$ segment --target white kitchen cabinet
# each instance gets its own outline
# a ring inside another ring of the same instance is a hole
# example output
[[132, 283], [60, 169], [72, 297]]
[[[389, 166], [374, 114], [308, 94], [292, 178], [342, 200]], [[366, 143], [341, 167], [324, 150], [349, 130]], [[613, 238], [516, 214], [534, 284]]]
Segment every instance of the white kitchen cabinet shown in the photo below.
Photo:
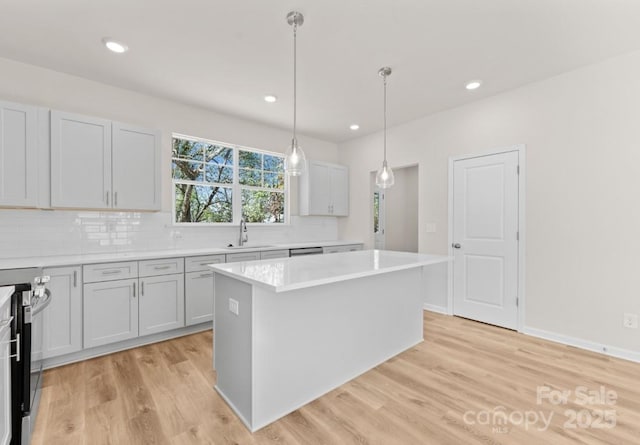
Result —
[[200, 256], [185, 258], [185, 323], [187, 326], [207, 322], [212, 322], [213, 318], [214, 294], [214, 274], [207, 264], [215, 264], [224, 263], [226, 259], [224, 255], [210, 255], [208, 256]]
[[288, 249], [284, 249], [286, 250], [280, 250], [264, 251], [260, 252], [260, 259], [268, 259], [285, 258], [290, 256], [290, 253]]
[[185, 326], [184, 278], [184, 274], [173, 274], [140, 278], [139, 317], [139, 335], [146, 335], [179, 328]]
[[327, 254], [345, 252], [354, 251], [358, 251], [362, 250], [363, 246], [362, 244], [354, 244], [350, 245], [346, 245], [332, 246], [323, 247], [323, 254]]
[[344, 166], [317, 161], [309, 160], [307, 167], [307, 174], [300, 176], [299, 205], [300, 215], [304, 216], [313, 215], [347, 216], [349, 212], [349, 187], [348, 168]]
[[114, 122], [112, 126], [112, 175], [113, 207], [119, 209], [154, 210], [160, 210], [160, 157], [161, 153], [159, 148], [160, 138], [159, 132]]
[[137, 279], [128, 279], [84, 284], [83, 289], [84, 308], [83, 312], [84, 330], [84, 347], [87, 348], [117, 342], [138, 336], [138, 298]]
[[157, 132], [97, 118], [78, 115], [54, 110], [51, 115], [51, 207], [58, 208], [115, 209], [124, 210], [158, 210], [160, 206], [159, 196], [160, 190], [160, 161], [159, 136]]
[[244, 252], [238, 253], [226, 254], [226, 263], [235, 262], [259, 260], [260, 260], [260, 251], [253, 251], [251, 252]]
[[205, 322], [211, 322], [213, 319], [214, 283], [214, 273], [210, 269], [209, 271], [189, 272], [185, 274], [185, 297], [186, 325], [192, 325]]
[[81, 267], [76, 267], [61, 267], [44, 269], [44, 275], [50, 276], [50, 280], [47, 286], [52, 294], [52, 300], [46, 311], [43, 312], [44, 343], [43, 348], [43, 358], [46, 359], [82, 350], [82, 282]]
[[0, 206], [19, 207], [36, 207], [37, 203], [38, 183], [37, 158], [37, 139], [38, 135], [37, 120], [37, 109], [31, 106], [0, 101]]
[[71, 114], [53, 110], [51, 116], [51, 206], [62, 208], [110, 208], [111, 202], [111, 122], [107, 120]]

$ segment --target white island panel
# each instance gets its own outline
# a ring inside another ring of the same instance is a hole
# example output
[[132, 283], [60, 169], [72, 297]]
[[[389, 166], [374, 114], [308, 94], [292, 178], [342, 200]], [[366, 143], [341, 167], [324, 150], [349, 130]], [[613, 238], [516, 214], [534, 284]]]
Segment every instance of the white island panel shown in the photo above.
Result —
[[[448, 257], [384, 251], [366, 251], [320, 256], [238, 263], [231, 268], [220, 265], [212, 266], [215, 272], [215, 303], [214, 366], [217, 372], [216, 388], [251, 431], [256, 431], [422, 341], [423, 332], [422, 295], [425, 266], [448, 261]], [[231, 311], [230, 299], [238, 302], [237, 314]]]

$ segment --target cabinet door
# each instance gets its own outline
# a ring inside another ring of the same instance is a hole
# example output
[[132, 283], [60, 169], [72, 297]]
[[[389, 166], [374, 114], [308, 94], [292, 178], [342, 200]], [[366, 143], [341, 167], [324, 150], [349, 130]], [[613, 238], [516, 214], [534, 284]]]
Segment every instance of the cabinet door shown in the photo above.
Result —
[[83, 288], [84, 314], [84, 347], [87, 348], [117, 342], [138, 336], [138, 313], [137, 280], [133, 279], [85, 284]]
[[110, 208], [112, 203], [111, 188], [111, 123], [107, 120], [82, 116], [56, 111], [51, 111], [51, 206], [61, 208]]
[[340, 166], [329, 167], [329, 172], [331, 196], [331, 214], [334, 216], [347, 216], [349, 212], [349, 187], [348, 168]]
[[[0, 445], [9, 445], [12, 436], [11, 431], [12, 424], [11, 423], [12, 416], [11, 409], [11, 399], [12, 395], [11, 390], [11, 377], [10, 340], [11, 328], [9, 323], [5, 326], [0, 326]], [[5, 320], [0, 318], [0, 324]]]
[[329, 167], [325, 164], [310, 161], [308, 175], [309, 173], [309, 197], [309, 214], [314, 215], [326, 215], [330, 214], [330, 194]]
[[38, 186], [37, 163], [37, 111], [35, 107], [5, 102], [0, 101], [0, 206], [33, 207], [37, 206], [37, 190]]
[[43, 312], [44, 335], [43, 358], [50, 358], [82, 350], [82, 310], [81, 267], [65, 267], [44, 269], [44, 274], [50, 276], [50, 281], [47, 286], [52, 294], [52, 300], [46, 311]]
[[141, 336], [183, 327], [185, 319], [184, 286], [184, 274], [173, 274], [171, 275], [159, 276], [144, 278], [140, 278], [140, 291], [139, 312], [140, 328], [139, 332]]
[[200, 272], [191, 272], [185, 274], [185, 297], [186, 325], [190, 325], [212, 321], [213, 317], [214, 287], [214, 275], [213, 271], [202, 271]]
[[145, 210], [160, 210], [160, 138], [158, 132], [114, 122], [112, 126], [112, 173], [113, 207], [120, 209]]

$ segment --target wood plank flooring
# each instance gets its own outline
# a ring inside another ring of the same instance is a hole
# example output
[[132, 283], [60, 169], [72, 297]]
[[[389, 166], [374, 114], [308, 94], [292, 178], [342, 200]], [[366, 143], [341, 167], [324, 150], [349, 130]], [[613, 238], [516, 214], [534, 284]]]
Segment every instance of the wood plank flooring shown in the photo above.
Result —
[[[212, 332], [204, 332], [46, 371], [40, 409], [32, 445], [169, 444], [553, 444], [631, 444], [640, 442], [640, 365], [553, 343], [464, 319], [425, 312], [425, 342], [405, 352], [254, 434], [249, 432], [214, 390], [215, 372], [211, 370]], [[582, 392], [602, 390], [616, 392], [615, 404], [593, 399], [582, 405]], [[537, 387], [570, 391], [565, 404], [555, 392], [537, 403]], [[547, 429], [541, 416], [550, 421]]]

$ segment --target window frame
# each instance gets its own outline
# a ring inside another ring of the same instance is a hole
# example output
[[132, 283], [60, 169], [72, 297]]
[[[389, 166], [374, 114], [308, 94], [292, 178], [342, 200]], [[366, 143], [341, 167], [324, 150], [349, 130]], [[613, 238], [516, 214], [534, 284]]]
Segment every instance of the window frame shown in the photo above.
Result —
[[[280, 193], [284, 194], [284, 221], [280, 223], [273, 223], [255, 222], [247, 223], [248, 226], [271, 227], [282, 227], [290, 225], [290, 180], [287, 174], [283, 171], [284, 179], [284, 189], [252, 186], [244, 185], [239, 183], [240, 163], [239, 154], [240, 150], [278, 157], [284, 161], [285, 155], [282, 153], [214, 140], [177, 133], [171, 133], [171, 154], [169, 166], [171, 181], [172, 205], [171, 214], [172, 226], [187, 227], [227, 227], [239, 225], [242, 215], [242, 190], [262, 190], [270, 192]], [[177, 159], [173, 157], [173, 139], [181, 139], [229, 148], [233, 150], [233, 161], [231, 166], [233, 178], [232, 183], [215, 183], [176, 179], [173, 175], [172, 163]], [[231, 189], [232, 197], [232, 222], [176, 222], [176, 183], [202, 185], [217, 185]]]

